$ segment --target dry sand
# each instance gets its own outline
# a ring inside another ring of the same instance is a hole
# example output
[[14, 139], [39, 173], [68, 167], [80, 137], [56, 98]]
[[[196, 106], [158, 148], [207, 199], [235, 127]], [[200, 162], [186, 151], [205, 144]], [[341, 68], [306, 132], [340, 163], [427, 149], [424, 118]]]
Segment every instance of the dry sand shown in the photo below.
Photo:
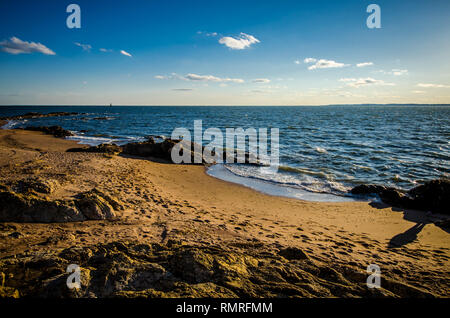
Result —
[[[80, 147], [75, 142], [44, 135], [37, 132], [18, 130], [0, 130], [0, 182], [16, 180], [32, 175], [57, 180], [61, 186], [54, 193], [50, 194], [50, 198], [69, 198], [81, 191], [86, 191], [95, 187], [117, 198], [124, 203], [125, 209], [116, 221], [93, 221], [52, 224], [10, 223], [22, 236], [18, 238], [0, 235], [0, 259], [25, 252], [49, 252], [55, 249], [121, 241], [165, 244], [171, 240], [180, 241], [186, 244], [217, 245], [244, 242], [260, 242], [273, 249], [290, 246], [299, 248], [306, 252], [313, 261], [333, 268], [341, 264], [351, 266], [362, 271], [370, 264], [379, 264], [382, 274], [392, 279], [432, 293], [437, 296], [450, 296], [450, 246], [449, 233], [433, 224], [436, 217], [427, 216], [424, 212], [398, 210], [365, 202], [325, 203], [303, 201], [266, 195], [236, 184], [232, 184], [207, 176], [204, 166], [177, 165], [151, 161], [146, 159], [88, 153], [66, 153], [67, 148]], [[53, 237], [62, 238], [46, 244]]]

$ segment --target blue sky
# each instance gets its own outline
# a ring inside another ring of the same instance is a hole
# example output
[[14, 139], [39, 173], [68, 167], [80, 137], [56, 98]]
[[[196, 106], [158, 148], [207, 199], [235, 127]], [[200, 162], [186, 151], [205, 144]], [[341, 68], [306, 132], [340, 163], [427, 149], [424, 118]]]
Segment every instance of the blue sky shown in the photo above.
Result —
[[[450, 103], [450, 1], [387, 0], [318, 1], [252, 1], [248, 0], [208, 1], [105, 1], [101, 0], [41, 1], [1, 0], [0, 5], [0, 104], [81, 105], [113, 104], [118, 105], [308, 105], [362, 103]], [[66, 7], [73, 2], [81, 7], [81, 29], [69, 29], [66, 25]], [[366, 25], [367, 5], [377, 3], [381, 9], [381, 29], [369, 29]]]

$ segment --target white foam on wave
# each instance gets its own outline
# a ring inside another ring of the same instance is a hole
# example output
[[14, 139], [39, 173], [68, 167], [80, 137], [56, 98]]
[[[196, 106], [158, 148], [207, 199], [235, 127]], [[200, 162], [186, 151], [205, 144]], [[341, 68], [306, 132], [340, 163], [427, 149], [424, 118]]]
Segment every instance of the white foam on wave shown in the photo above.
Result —
[[[117, 138], [107, 137], [99, 137], [79, 135], [75, 134], [77, 135], [65, 137], [67, 138], [66, 139], [78, 141], [79, 144], [85, 144], [91, 146], [96, 146], [102, 144], [111, 144], [113, 143], [118, 145], [122, 145], [130, 142], [141, 141], [145, 140], [145, 138], [143, 137], [121, 137]], [[72, 133], [77, 133], [73, 131], [72, 131]]]
[[268, 173], [263, 171], [260, 167], [256, 166], [233, 164], [235, 165], [224, 165], [224, 168], [228, 170], [235, 175], [247, 178], [259, 179], [268, 182], [279, 184], [281, 186], [286, 186], [298, 188], [306, 191], [318, 193], [326, 193], [340, 195], [347, 193], [350, 188], [345, 186], [341, 183], [336, 181], [330, 176], [323, 172], [317, 173], [308, 173], [309, 171], [305, 169], [298, 169], [294, 168], [286, 170], [286, 166], [282, 169], [275, 172], [271, 171]]
[[27, 120], [20, 120], [22, 121], [16, 120], [9, 120], [6, 124], [0, 127], [2, 129], [11, 129], [20, 124], [23, 123], [27, 122]]
[[208, 168], [207, 173], [209, 175], [225, 181], [240, 184], [255, 190], [270, 195], [286, 197], [309, 201], [322, 202], [343, 202], [360, 201], [360, 199], [349, 196], [343, 196], [327, 193], [321, 193], [308, 191], [299, 187], [291, 186], [257, 178], [246, 177], [235, 174], [231, 170], [226, 168], [223, 164], [217, 164]]

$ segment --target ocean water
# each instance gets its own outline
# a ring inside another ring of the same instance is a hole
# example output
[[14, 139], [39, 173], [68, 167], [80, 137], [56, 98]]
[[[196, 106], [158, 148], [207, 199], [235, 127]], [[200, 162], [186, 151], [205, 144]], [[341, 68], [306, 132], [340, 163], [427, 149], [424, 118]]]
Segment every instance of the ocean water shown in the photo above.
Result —
[[9, 116], [34, 111], [44, 113], [56, 111], [66, 111], [84, 113], [76, 116], [43, 118], [9, 122], [7, 128], [44, 125], [59, 125], [74, 132], [76, 136], [71, 138], [86, 144], [94, 145], [106, 142], [123, 143], [142, 140], [149, 135], [170, 136], [174, 128], [185, 127], [193, 131], [194, 120], [203, 120], [203, 128], [218, 127], [225, 133], [225, 128], [280, 128], [280, 169], [275, 173], [262, 173], [258, 167], [234, 164], [217, 167], [209, 173], [227, 180], [236, 176], [234, 182], [252, 184], [256, 182], [263, 186], [269, 184], [285, 188], [281, 191], [302, 190], [307, 196], [316, 193], [343, 195], [353, 186], [364, 183], [387, 185], [408, 189], [424, 181], [450, 175], [450, 106], [420, 106], [416, 105], [388, 106], [349, 106], [337, 105], [333, 106], [265, 107], [194, 107], [188, 106], [162, 107], [116, 106], [112, 107], [96, 106], [51, 107], [37, 106], [0, 106], [0, 116]]

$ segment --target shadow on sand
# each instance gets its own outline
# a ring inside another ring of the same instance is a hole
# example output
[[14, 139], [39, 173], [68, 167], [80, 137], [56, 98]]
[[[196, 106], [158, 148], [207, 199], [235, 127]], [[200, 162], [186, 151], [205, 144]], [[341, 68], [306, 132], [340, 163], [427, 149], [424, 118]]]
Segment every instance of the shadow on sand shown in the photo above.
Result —
[[450, 233], [450, 228], [442, 227], [435, 223], [436, 220], [440, 219], [440, 216], [436, 215], [430, 216], [427, 212], [414, 210], [403, 209], [391, 206], [387, 204], [378, 202], [372, 202], [368, 204], [374, 208], [381, 209], [391, 207], [394, 212], [403, 212], [403, 218], [408, 221], [416, 223], [413, 226], [404, 232], [398, 234], [391, 238], [388, 244], [388, 248], [398, 248], [406, 245], [413, 242], [417, 239], [418, 235], [427, 224], [433, 224], [439, 227], [448, 233]]

